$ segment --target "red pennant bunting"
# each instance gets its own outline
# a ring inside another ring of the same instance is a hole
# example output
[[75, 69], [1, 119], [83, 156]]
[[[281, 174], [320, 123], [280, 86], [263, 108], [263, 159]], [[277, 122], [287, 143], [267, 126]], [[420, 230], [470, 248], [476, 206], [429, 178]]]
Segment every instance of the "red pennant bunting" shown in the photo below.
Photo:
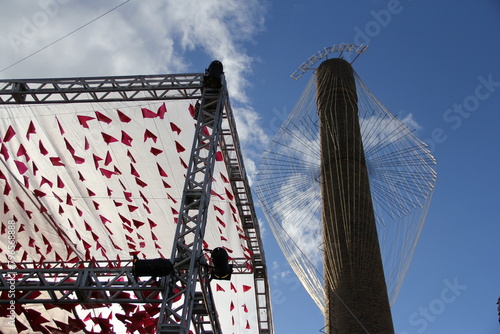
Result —
[[128, 192], [124, 192], [126, 191], [122, 192], [124, 193], [125, 199], [129, 202], [133, 202], [132, 197], [132, 193]]
[[224, 215], [224, 210], [223, 210], [217, 206], [215, 205], [214, 204], [214, 209], [220, 213], [222, 215]]
[[14, 161], [18, 170], [21, 175], [25, 173], [28, 169], [26, 165], [23, 162], [15, 160], [16, 161]]
[[175, 140], [176, 149], [178, 153], [184, 152], [185, 150], [185, 149], [181, 144], [176, 141]]
[[156, 118], [158, 115], [152, 111], [146, 108], [141, 108], [143, 118]]
[[172, 122], [170, 122], [171, 129], [172, 131], [177, 133], [179, 135], [181, 133], [181, 129], [175, 124]]
[[17, 157], [24, 156], [25, 156], [26, 160], [29, 161], [30, 159], [30, 158], [27, 154], [27, 152], [23, 145], [21, 144], [19, 147], [19, 148], [17, 152]]
[[20, 333], [25, 330], [26, 330], [30, 329], [27, 327], [19, 321], [17, 317], [15, 317], [15, 326], [17, 330], [18, 333]]
[[9, 183], [6, 183], [5, 185], [3, 194], [6, 196], [8, 196], [9, 195], [11, 190], [12, 190], [11, 185], [10, 187]]
[[64, 135], [65, 132], [61, 124], [60, 123], [60, 122], [56, 116], [56, 119], [61, 135]]
[[79, 157], [75, 155], [72, 156], [76, 164], [83, 164], [85, 161], [85, 159], [81, 157]]
[[107, 134], [103, 132], [101, 132], [101, 134], [103, 138], [104, 141], [109, 145], [109, 144], [114, 142], [118, 142], [118, 140], [112, 136]]
[[131, 174], [137, 177], [140, 177], [140, 175], [137, 171], [132, 163], [130, 164], [131, 170]]
[[148, 139], [152, 139], [155, 144], [157, 141], [157, 136], [147, 129], [146, 128], [144, 135], [144, 142], [148, 141], [146, 140]]
[[150, 152], [154, 155], [156, 156], [162, 153], [163, 151], [159, 149], [152, 147], [151, 148]]
[[67, 192], [66, 200], [66, 204], [72, 206], [73, 204], [72, 198], [70, 194], [68, 193]]
[[159, 107], [158, 112], [157, 114], [160, 119], [164, 119], [164, 115], [166, 114], [167, 110], [165, 103], [164, 103]]
[[159, 170], [159, 175], [163, 177], [168, 177], [167, 173], [165, 172], [159, 164], [157, 161], [156, 165], [157, 163], [158, 172]]
[[1, 154], [3, 155], [5, 160], [7, 161], [9, 159], [10, 155], [9, 155], [7, 147], [2, 143], [0, 151], [0, 155]]
[[103, 168], [99, 168], [100, 171], [102, 175], [106, 177], [107, 178], [111, 178], [115, 173], [116, 172], [110, 171], [108, 170]]
[[108, 151], [106, 155], [104, 163], [106, 167], [107, 166], [113, 161], [111, 160], [113, 160], [109, 151]]
[[126, 132], [122, 130], [121, 133], [121, 141], [123, 144], [128, 146], [132, 146], [132, 144], [133, 138], [129, 136]]
[[112, 222], [107, 218], [101, 215], [99, 215], [99, 217], [101, 221], [103, 224], [110, 223]]
[[136, 163], [136, 161], [133, 156], [130, 152], [131, 151], [127, 150], [127, 155], [131, 160], [133, 163]]
[[195, 115], [195, 109], [193, 105], [191, 103], [188, 108], [188, 110], [192, 118], [193, 117], [194, 119]]
[[136, 177], [135, 179], [137, 184], [141, 187], [143, 187], [143, 188], [147, 186], [147, 183], [146, 183], [138, 178]]
[[41, 140], [39, 142], [39, 149], [41, 154], [43, 155], [47, 155], [48, 153], [48, 152], [45, 148]]
[[218, 217], [216, 217], [216, 219], [220, 224], [221, 225], [224, 227], [226, 227], [226, 224]]
[[118, 115], [121, 122], [127, 123], [131, 121], [131, 118], [130, 118], [122, 112], [119, 110], [117, 110]]
[[61, 178], [60, 178], [58, 174], [57, 179], [57, 187], [60, 188], [64, 188], [65, 185]]
[[220, 172], [220, 175], [224, 183], [229, 183], [229, 181], [225, 175]]
[[219, 152], [216, 152], [216, 161], [223, 161], [223, 155], [221, 151], [217, 151]]
[[16, 133], [10, 124], [9, 126], [4, 137], [3, 142], [7, 142], [11, 140], [16, 134]]
[[98, 156], [94, 154], [93, 153], [93, 157], [95, 168], [98, 169], [99, 165], [99, 161], [100, 161], [104, 160]]
[[78, 217], [82, 217], [83, 216], [83, 212], [77, 207], [75, 207], [76, 210], [78, 215], [80, 216]]
[[51, 157], [49, 158], [51, 162], [53, 165], [54, 166], [65, 166], [65, 164], [61, 162], [61, 158], [59, 157]]
[[167, 195], [168, 199], [170, 199], [175, 205], [177, 202], [177, 200], [171, 196], [171, 195], [167, 193]]
[[107, 124], [109, 124], [113, 121], [111, 119], [98, 111], [95, 111], [96, 117], [97, 115], [97, 120], [103, 122]]
[[148, 218], [149, 219], [147, 219], [151, 229], [152, 228], [153, 228], [157, 226], [157, 224], [155, 222]]
[[66, 138], [64, 138], [65, 144], [68, 151], [73, 155], [75, 154], [75, 150], [71, 145]]
[[26, 135], [26, 137], [29, 141], [30, 139], [30, 135], [32, 134], [36, 134], [36, 129], [32, 121], [30, 121]]
[[234, 199], [234, 197], [231, 193], [226, 187], [225, 190], [226, 195], [230, 201], [233, 201]]
[[96, 118], [93, 117], [80, 115], [77, 115], [77, 118], [80, 124], [81, 125], [85, 128], [89, 129], [89, 124], [88, 126], [87, 122]]
[[84, 220], [84, 224], [86, 229], [86, 231], [91, 231], [93, 230], [91, 226]]

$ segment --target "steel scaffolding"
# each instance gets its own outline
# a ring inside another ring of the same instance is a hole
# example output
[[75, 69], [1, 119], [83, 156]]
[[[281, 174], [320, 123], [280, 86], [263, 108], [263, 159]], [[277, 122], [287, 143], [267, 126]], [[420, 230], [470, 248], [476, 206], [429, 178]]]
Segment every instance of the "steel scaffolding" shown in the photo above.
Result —
[[[199, 99], [197, 122], [180, 210], [178, 227], [174, 240], [171, 259], [174, 264], [174, 271], [170, 276], [142, 281], [133, 276], [131, 263], [94, 262], [80, 263], [67, 267], [59, 263], [32, 264], [20, 263], [15, 270], [0, 269], [0, 292], [9, 290], [9, 279], [15, 271], [16, 292], [21, 294], [16, 303], [50, 303], [54, 304], [83, 303], [162, 303], [157, 333], [188, 333], [190, 329], [196, 333], [221, 333], [220, 326], [209, 282], [209, 267], [204, 262], [202, 245], [205, 229], [207, 207], [209, 203], [213, 169], [217, 145], [222, 152], [236, 204], [251, 254], [250, 266], [246, 266], [247, 259], [233, 259], [234, 274], [254, 275], [259, 333], [273, 333], [270, 296], [266, 267], [258, 223], [246, 174], [234, 118], [223, 74], [221, 87], [204, 86], [204, 73], [188, 74], [49, 79], [0, 80], [0, 104], [38, 104], [162, 100]], [[184, 297], [182, 306], [172, 307], [172, 301], [180, 296]], [[208, 135], [203, 129], [210, 128]]]

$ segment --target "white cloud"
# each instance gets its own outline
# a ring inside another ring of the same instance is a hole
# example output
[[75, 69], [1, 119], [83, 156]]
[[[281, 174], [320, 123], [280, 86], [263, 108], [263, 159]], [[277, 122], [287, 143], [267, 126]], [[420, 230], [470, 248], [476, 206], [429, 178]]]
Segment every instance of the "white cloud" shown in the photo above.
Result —
[[[1, 73], [1, 77], [35, 77], [111, 75], [162, 73], [175, 73], [187, 71], [201, 72], [215, 58], [223, 63], [231, 96], [238, 101], [248, 103], [245, 91], [249, 84], [247, 78], [254, 60], [243, 47], [243, 42], [251, 42], [255, 35], [263, 29], [265, 9], [258, 0], [241, 2], [234, 0], [225, 1], [209, 0], [181, 1], [164, 1], [157, 0], [145, 2], [129, 2], [17, 65]], [[0, 26], [5, 33], [0, 41], [3, 52], [0, 56], [0, 70], [41, 49], [88, 23], [120, 3], [90, 1], [77, 3], [52, 0], [41, 0], [35, 6], [26, 2], [14, 2], [2, 6], [2, 20]], [[203, 68], [191, 59], [192, 52], [199, 52], [209, 56]]]

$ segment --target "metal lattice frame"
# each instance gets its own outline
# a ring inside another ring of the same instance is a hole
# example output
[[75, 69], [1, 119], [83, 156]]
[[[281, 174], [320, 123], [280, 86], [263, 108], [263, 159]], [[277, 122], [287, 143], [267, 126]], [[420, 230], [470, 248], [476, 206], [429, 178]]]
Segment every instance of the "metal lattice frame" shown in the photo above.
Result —
[[[164, 289], [161, 279], [151, 278], [144, 280], [133, 275], [132, 261], [123, 262], [111, 261], [86, 261], [73, 264], [69, 266], [59, 262], [46, 262], [34, 265], [33, 263], [24, 263], [18, 264], [18, 268], [11, 270], [0, 270], [0, 292], [9, 291], [11, 282], [16, 292], [16, 303], [25, 304], [47, 303], [52, 304], [75, 304], [144, 303], [161, 304], [161, 293]], [[253, 273], [247, 268], [245, 258], [232, 260], [233, 270], [233, 275]], [[0, 299], [0, 304], [10, 304], [10, 299]], [[33, 292], [42, 292], [41, 296]]]
[[[167, 297], [162, 305], [158, 323], [158, 332], [162, 334], [173, 333], [188, 333], [191, 319], [196, 325], [196, 316], [209, 316], [214, 333], [221, 333], [220, 324], [211, 297], [208, 270], [206, 265], [202, 265], [203, 257], [203, 241], [207, 219], [215, 158], [222, 120], [222, 116], [226, 94], [224, 84], [222, 88], [204, 88], [201, 103], [196, 109], [198, 117], [192, 149], [186, 177], [173, 249], [171, 259], [174, 264], [174, 273], [167, 285], [165, 293]], [[182, 305], [174, 307], [173, 302], [181, 293], [184, 297]], [[205, 307], [195, 313], [194, 308], [195, 298], [198, 304], [203, 303]], [[174, 288], [178, 289], [178, 293], [172, 293]]]
[[[250, 189], [246, 175], [234, 118], [225, 85], [220, 89], [203, 89], [203, 74], [190, 74], [108, 77], [44, 79], [0, 80], [0, 104], [27, 104], [163, 100], [190, 99], [201, 99], [199, 118], [192, 150], [193, 154], [188, 169], [186, 188], [183, 197], [179, 222], [185, 222], [176, 235], [172, 256], [176, 264], [174, 278], [160, 281], [162, 301], [162, 310], [159, 322], [159, 333], [188, 333], [191, 322], [195, 333], [220, 332], [211, 290], [207, 280], [209, 267], [200, 264], [206, 217], [205, 210], [197, 211], [208, 206], [211, 178], [211, 167], [215, 158], [215, 150], [218, 143], [223, 154], [236, 203], [252, 255], [252, 269], [243, 268], [243, 264], [234, 266], [235, 273], [254, 275], [259, 333], [273, 333], [270, 296], [267, 272], [261, 238]], [[112, 291], [127, 289], [135, 294], [147, 289], [154, 296], [158, 288], [154, 281], [140, 282], [131, 276], [131, 267], [115, 268], [49, 268], [45, 266], [41, 268], [15, 269], [18, 274], [22, 271], [26, 278], [16, 286], [16, 291], [26, 291], [25, 299], [29, 301], [30, 285], [37, 286], [38, 291], [56, 291], [55, 285], [72, 285], [72, 277], [78, 277], [74, 295], [83, 294], [91, 283], [93, 291], [103, 291], [99, 294], [108, 302], [127, 302], [112, 297], [120, 295]], [[51, 303], [69, 303], [69, 293], [62, 299], [55, 294], [49, 292]], [[183, 306], [174, 310], [170, 306], [174, 298], [182, 295], [185, 297]], [[168, 296], [177, 281], [186, 285], [174, 296]], [[64, 280], [49, 284], [55, 269]], [[206, 126], [213, 128], [210, 136], [205, 138], [202, 130]], [[129, 285], [115, 286], [119, 279], [126, 277]], [[8, 289], [7, 280], [1, 279], [0, 292]], [[180, 314], [181, 320], [182, 328], [171, 320]], [[2, 277], [9, 276], [9, 270], [0, 270]], [[105, 284], [99, 280], [100, 275], [106, 276]], [[110, 275], [117, 278], [107, 282]], [[200, 153], [208, 148], [210, 153]], [[210, 321], [205, 321], [207, 314]]]
[[201, 93], [203, 74], [173, 74], [169, 75], [152, 75], [105, 77], [73, 78], [0, 80], [0, 104], [20, 104], [87, 102], [100, 102], [144, 100], [163, 100], [199, 98]]

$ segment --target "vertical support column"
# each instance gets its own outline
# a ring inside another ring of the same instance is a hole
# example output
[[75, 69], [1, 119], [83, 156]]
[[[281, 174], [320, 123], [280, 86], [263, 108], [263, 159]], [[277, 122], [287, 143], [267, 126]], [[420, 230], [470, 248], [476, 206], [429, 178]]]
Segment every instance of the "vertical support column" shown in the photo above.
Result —
[[325, 314], [327, 333], [394, 333], [378, 239], [359, 123], [355, 81], [351, 65], [343, 59], [336, 58], [322, 62], [317, 71], [317, 100], [320, 123], [320, 129], [322, 165], [322, 184], [325, 286], [326, 309]]
[[[227, 96], [221, 62], [214, 61], [207, 70], [205, 75], [201, 102], [195, 111], [197, 120], [190, 160], [188, 166], [172, 253], [171, 259], [174, 264], [174, 273], [168, 276], [158, 323], [158, 334], [188, 334], [193, 323], [195, 333], [207, 333], [206, 325], [212, 333], [219, 333], [221, 329], [211, 292], [207, 268], [201, 264], [203, 249], [202, 245], [206, 226], [216, 151], [219, 140], [225, 102]], [[174, 306], [174, 300], [180, 298], [180, 306]], [[202, 320], [203, 317], [208, 318], [207, 322]]]

